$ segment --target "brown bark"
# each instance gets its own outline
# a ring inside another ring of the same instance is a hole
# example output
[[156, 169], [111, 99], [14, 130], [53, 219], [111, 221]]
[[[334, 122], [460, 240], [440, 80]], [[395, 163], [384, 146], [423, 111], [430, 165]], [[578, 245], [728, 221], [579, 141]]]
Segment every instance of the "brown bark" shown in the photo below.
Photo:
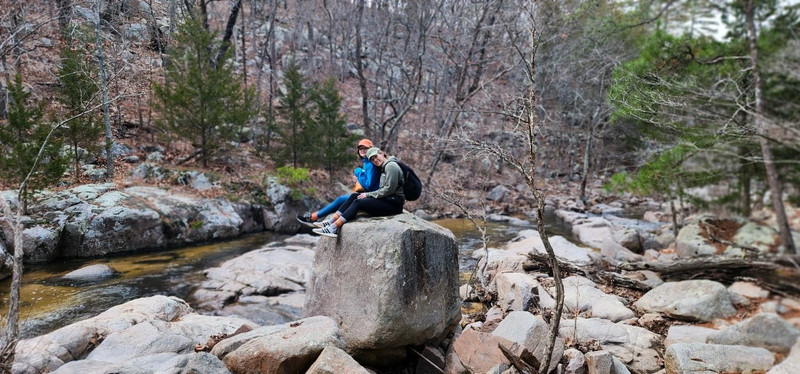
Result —
[[362, 124], [368, 136], [374, 139], [375, 135], [369, 123], [368, 106], [368, 102], [369, 96], [367, 88], [367, 81], [364, 73], [364, 69], [362, 59], [362, 29], [364, 6], [365, 8], [364, 0], [358, 0], [357, 7], [357, 16], [355, 28], [356, 48], [354, 59], [357, 72], [361, 96]]
[[752, 281], [773, 292], [783, 295], [796, 297], [800, 295], [800, 256], [766, 256], [754, 258], [739, 258], [713, 257], [695, 258], [675, 261], [668, 263], [646, 263], [642, 262], [621, 264], [619, 270], [649, 270], [658, 273], [664, 281], [676, 281], [694, 279], [707, 279], [729, 284], [736, 281]]
[[758, 50], [757, 41], [758, 37], [755, 25], [755, 7], [754, 0], [741, 0], [747, 25], [747, 33], [750, 49], [750, 61], [752, 69], [755, 98], [755, 122], [764, 163], [767, 175], [767, 180], [770, 188], [772, 201], [781, 241], [787, 253], [796, 254], [795, 247], [782, 199], [782, 188], [775, 165], [774, 159], [768, 138], [768, 130], [764, 115], [763, 85], [758, 64]]

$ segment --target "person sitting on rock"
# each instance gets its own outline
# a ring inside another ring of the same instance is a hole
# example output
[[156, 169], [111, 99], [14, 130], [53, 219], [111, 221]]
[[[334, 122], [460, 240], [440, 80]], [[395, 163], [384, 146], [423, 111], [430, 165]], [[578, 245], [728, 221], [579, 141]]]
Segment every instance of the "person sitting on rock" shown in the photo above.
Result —
[[[354, 169], [354, 177], [353, 177], [355, 185], [353, 192], [371, 192], [379, 189], [379, 181], [380, 170], [371, 163], [366, 156], [367, 150], [374, 146], [370, 139], [362, 139], [357, 143], [356, 152], [363, 165]], [[297, 220], [302, 224], [309, 227], [318, 227], [313, 224], [320, 219], [336, 211], [348, 198], [351, 194], [345, 194], [338, 197], [332, 202], [323, 208], [317, 211], [309, 213], [309, 212], [297, 216]]]
[[403, 188], [404, 179], [402, 170], [398, 163], [396, 158], [392, 156], [388, 157], [379, 148], [373, 147], [367, 151], [366, 156], [374, 166], [381, 169], [380, 182], [379, 188], [373, 192], [351, 194], [345, 202], [331, 218], [314, 224], [317, 228], [312, 231], [323, 236], [338, 237], [337, 233], [345, 223], [354, 219], [359, 211], [363, 211], [374, 217], [394, 215], [402, 212], [405, 199]]

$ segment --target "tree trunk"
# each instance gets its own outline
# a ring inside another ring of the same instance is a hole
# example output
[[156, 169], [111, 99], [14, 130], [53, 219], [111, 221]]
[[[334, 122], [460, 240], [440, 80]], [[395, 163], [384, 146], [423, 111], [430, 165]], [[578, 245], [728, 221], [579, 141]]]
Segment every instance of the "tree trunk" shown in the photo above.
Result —
[[62, 33], [66, 32], [69, 26], [71, 20], [72, 12], [72, 0], [56, 0], [56, 4], [58, 9], [58, 21], [59, 27]]
[[113, 139], [110, 120], [108, 90], [106, 79], [106, 72], [104, 63], [103, 44], [100, 21], [100, 0], [95, 0], [96, 14], [98, 21], [95, 25], [96, 47], [96, 57], [98, 61], [99, 71], [100, 87], [102, 95], [105, 130], [105, 146], [107, 161], [107, 180], [113, 180], [114, 174], [114, 158], [112, 153]]
[[[11, 220], [14, 250], [12, 266], [12, 279], [9, 294], [9, 305], [8, 316], [6, 320], [6, 331], [0, 358], [3, 371], [10, 373], [15, 357], [15, 349], [19, 334], [19, 329], [18, 325], [19, 317], [20, 292], [23, 272], [23, 260], [24, 252], [21, 222], [21, 210], [18, 209], [15, 220], [6, 201], [1, 201], [5, 215]], [[18, 200], [22, 204], [22, 191], [20, 191]]]
[[580, 197], [581, 201], [585, 204], [587, 203], [586, 188], [589, 173], [589, 169], [591, 152], [591, 148], [594, 126], [593, 122], [587, 125], [587, 136], [586, 143], [583, 160], [583, 165], [581, 182], [580, 187]]
[[772, 194], [771, 198], [782, 243], [787, 253], [796, 254], [795, 245], [791, 233], [782, 198], [782, 186], [774, 162], [774, 158], [769, 144], [767, 124], [764, 118], [763, 88], [758, 61], [757, 31], [755, 25], [755, 9], [754, 0], [740, 0], [743, 4], [747, 26], [747, 32], [750, 48], [750, 61], [752, 70], [755, 95], [755, 118], [756, 130], [760, 138], [760, 146], [767, 175], [767, 180]]
[[368, 136], [373, 139], [375, 138], [375, 134], [369, 122], [368, 105], [369, 94], [367, 88], [367, 81], [364, 72], [363, 64], [361, 59], [362, 53], [362, 39], [361, 32], [363, 19], [364, 5], [365, 7], [364, 0], [358, 0], [357, 7], [357, 18], [355, 27], [356, 49], [354, 58], [358, 77], [360, 90], [361, 94], [362, 124]]
[[658, 273], [661, 278], [666, 281], [677, 281], [693, 279], [705, 279], [714, 280], [728, 284], [741, 280], [754, 281], [761, 286], [781, 295], [797, 297], [800, 293], [800, 270], [798, 266], [799, 256], [785, 256], [768, 256], [752, 258], [707, 257], [676, 260], [668, 263], [652, 262], [626, 263], [620, 265], [618, 270], [632, 271], [641, 270], [648, 270]]
[[751, 172], [749, 162], [746, 157], [747, 157], [748, 152], [745, 148], [741, 148], [740, 151], [739, 180], [740, 186], [740, 204], [742, 216], [748, 218], [752, 214], [751, 207], [751, 201], [750, 197], [751, 193]]

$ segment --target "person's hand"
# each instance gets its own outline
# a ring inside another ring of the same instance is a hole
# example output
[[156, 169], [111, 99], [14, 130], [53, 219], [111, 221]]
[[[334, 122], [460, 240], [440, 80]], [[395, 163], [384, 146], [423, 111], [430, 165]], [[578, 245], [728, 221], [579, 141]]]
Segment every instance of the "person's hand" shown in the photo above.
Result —
[[366, 197], [366, 194], [364, 193], [360, 193], [357, 197], [357, 199], [362, 199]]

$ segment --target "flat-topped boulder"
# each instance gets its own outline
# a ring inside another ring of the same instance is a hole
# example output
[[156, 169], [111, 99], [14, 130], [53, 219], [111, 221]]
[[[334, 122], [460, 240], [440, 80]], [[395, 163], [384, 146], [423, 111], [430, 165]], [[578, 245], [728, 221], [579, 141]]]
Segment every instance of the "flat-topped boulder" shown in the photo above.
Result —
[[458, 289], [458, 250], [453, 234], [443, 227], [423, 220], [411, 214], [402, 214], [390, 217], [358, 219], [343, 226], [337, 238], [324, 237], [317, 243], [314, 266], [304, 309], [305, 316], [327, 315], [337, 321], [343, 338], [349, 349], [362, 350], [380, 350], [422, 344], [442, 338], [460, 317]]

